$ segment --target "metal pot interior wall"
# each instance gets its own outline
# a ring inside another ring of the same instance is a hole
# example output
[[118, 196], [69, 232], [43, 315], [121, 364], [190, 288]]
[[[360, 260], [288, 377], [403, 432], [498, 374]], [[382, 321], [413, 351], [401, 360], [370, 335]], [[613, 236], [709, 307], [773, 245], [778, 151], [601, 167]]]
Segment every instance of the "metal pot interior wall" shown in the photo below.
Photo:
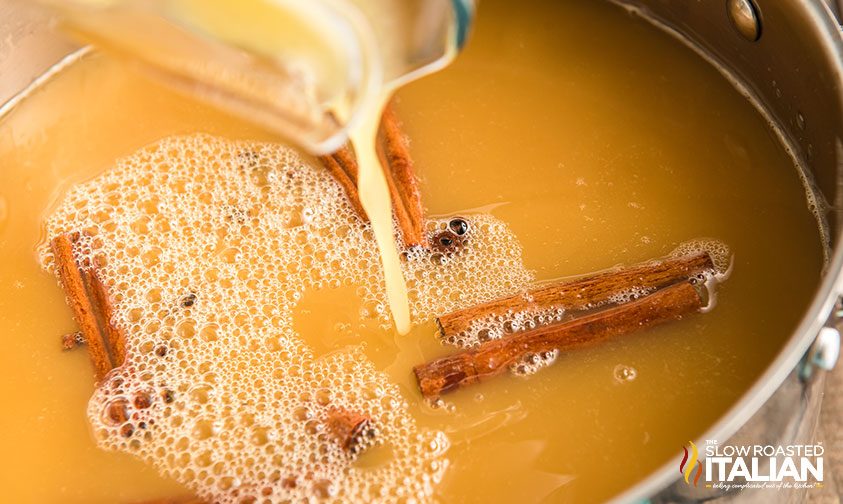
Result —
[[[824, 208], [831, 231], [831, 245], [835, 245], [841, 219], [830, 207], [840, 207], [841, 198], [839, 166], [843, 158], [841, 135], [843, 131], [843, 99], [841, 93], [841, 49], [843, 45], [831, 9], [819, 0], [718, 0], [688, 1], [662, 0], [622, 0], [618, 3], [640, 8], [642, 13], [676, 30], [691, 43], [710, 55], [724, 66], [760, 103], [783, 132], [801, 163], [809, 172], [828, 205]], [[749, 35], [753, 16], [756, 24], [755, 37]]]
[[[705, 437], [740, 444], [810, 441], [817, 419], [824, 377], [821, 372], [809, 373], [813, 369], [828, 369], [835, 363], [841, 325], [839, 297], [843, 289], [843, 248], [838, 241], [842, 222], [838, 213], [843, 206], [843, 139], [843, 86], [843, 43], [834, 10], [820, 0], [703, 0], [694, 2], [669, 0], [618, 0], [671, 31], [723, 69], [759, 108], [790, 149], [795, 162], [804, 172], [818, 199], [820, 220], [828, 224], [828, 246], [833, 247], [825, 273], [812, 304], [799, 326], [774, 362], [731, 411], [706, 433]], [[672, 461], [617, 498], [616, 502], [644, 500], [651, 502], [699, 502], [736, 497], [709, 492], [696, 492], [677, 480], [676, 468]], [[812, 364], [815, 350], [835, 357], [818, 366]], [[835, 334], [818, 345], [817, 335], [829, 330]]]

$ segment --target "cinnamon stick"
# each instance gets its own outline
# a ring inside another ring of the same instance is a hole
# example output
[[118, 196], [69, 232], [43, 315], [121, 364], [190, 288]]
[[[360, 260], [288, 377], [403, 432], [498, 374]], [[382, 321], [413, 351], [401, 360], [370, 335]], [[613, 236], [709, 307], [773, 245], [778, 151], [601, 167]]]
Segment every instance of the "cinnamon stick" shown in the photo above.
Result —
[[94, 368], [96, 379], [100, 380], [114, 367], [106, 343], [106, 338], [99, 324], [96, 309], [86, 286], [88, 273], [79, 268], [73, 250], [73, 245], [76, 235], [63, 234], [54, 238], [50, 244], [54, 255], [58, 274], [77, 323], [86, 340], [89, 356]]
[[[421, 201], [421, 196], [406, 138], [401, 130], [397, 116], [391, 104], [385, 108], [379, 133], [379, 141], [380, 153], [383, 159], [382, 163], [389, 168], [386, 172], [392, 198], [395, 202], [396, 212], [405, 246], [426, 246], [424, 239], [424, 213]], [[400, 206], [402, 212], [397, 211]]]
[[88, 276], [90, 289], [93, 295], [102, 318], [102, 325], [109, 347], [114, 367], [119, 367], [124, 363], [126, 355], [126, 345], [125, 338], [122, 332], [114, 323], [115, 310], [107, 287], [102, 281], [97, 273], [95, 265]]
[[[97, 274], [96, 266], [92, 264], [83, 269], [75, 258], [74, 244], [79, 237], [79, 233], [64, 233], [51, 240], [51, 245], [59, 278], [67, 297], [68, 301], [87, 347], [90, 359], [94, 368], [96, 379], [100, 380], [112, 369], [122, 364], [125, 359], [125, 339], [122, 333], [113, 323], [114, 310], [107, 288]], [[64, 337], [63, 344], [66, 348], [70, 342]]]
[[351, 148], [346, 144], [333, 153], [333, 157], [348, 175], [352, 181], [356, 184], [358, 179], [358, 172], [359, 168], [357, 164], [355, 155]]
[[375, 442], [376, 432], [373, 421], [368, 415], [342, 408], [332, 408], [329, 413], [326, 423], [329, 431], [344, 450], [353, 456], [360, 454]]
[[[405, 137], [399, 125], [398, 118], [390, 104], [384, 111], [378, 137], [377, 147], [392, 202], [394, 215], [401, 231], [402, 240], [405, 247], [421, 246], [426, 248], [427, 244], [424, 235], [425, 219], [418, 182], [414, 172], [414, 168]], [[357, 186], [359, 169], [356, 159], [348, 144], [330, 155], [322, 156], [319, 159], [344, 189], [356, 213], [365, 220], [369, 220], [360, 202]]]
[[[360, 201], [356, 183], [357, 179], [356, 175], [352, 178], [348, 171], [339, 161], [336, 153], [330, 155], [320, 156], [319, 159], [323, 165], [340, 184], [343, 188], [353, 208], [359, 217], [364, 220], [368, 220], [367, 215]], [[347, 148], [343, 147], [341, 150]]]
[[420, 391], [425, 398], [433, 398], [500, 374], [525, 355], [557, 350], [566, 351], [592, 346], [613, 336], [633, 333], [670, 320], [676, 320], [704, 306], [704, 301], [698, 290], [689, 281], [683, 281], [625, 304], [617, 305], [567, 321], [541, 327], [485, 343], [476, 348], [464, 351], [417, 366], [413, 369]]
[[486, 317], [499, 316], [531, 309], [563, 308], [567, 311], [580, 311], [604, 304], [617, 294], [635, 289], [650, 291], [699, 275], [714, 268], [712, 260], [707, 252], [649, 262], [630, 267], [612, 270], [576, 279], [553, 283], [532, 289], [527, 292], [499, 299], [443, 315], [437, 319], [440, 333], [443, 338], [459, 335], [470, 328], [473, 321]]

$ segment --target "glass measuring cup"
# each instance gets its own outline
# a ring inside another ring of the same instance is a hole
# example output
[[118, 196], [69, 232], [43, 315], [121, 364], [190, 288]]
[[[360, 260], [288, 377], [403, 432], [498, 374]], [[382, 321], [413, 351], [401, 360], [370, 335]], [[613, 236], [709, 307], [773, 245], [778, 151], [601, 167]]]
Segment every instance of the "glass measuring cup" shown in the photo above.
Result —
[[373, 100], [415, 78], [446, 66], [463, 44], [473, 16], [474, 0], [41, 0], [59, 12], [66, 27], [86, 41], [125, 56], [170, 85], [271, 129], [314, 154], [331, 152], [347, 141], [347, 134]]

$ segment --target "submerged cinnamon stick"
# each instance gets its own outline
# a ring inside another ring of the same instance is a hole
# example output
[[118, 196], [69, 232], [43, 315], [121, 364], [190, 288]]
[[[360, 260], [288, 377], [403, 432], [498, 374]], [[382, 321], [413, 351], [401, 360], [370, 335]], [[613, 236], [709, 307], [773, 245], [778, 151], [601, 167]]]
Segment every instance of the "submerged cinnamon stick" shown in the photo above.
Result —
[[[84, 268], [80, 267], [74, 253], [74, 243], [79, 238], [79, 233], [64, 233], [51, 240], [51, 245], [59, 278], [85, 342], [95, 373], [96, 379], [100, 380], [112, 369], [122, 364], [125, 358], [125, 341], [123, 335], [111, 322], [114, 313], [107, 288], [98, 276], [95, 264]], [[63, 345], [67, 346], [68, 340], [63, 337]]]
[[[330, 155], [320, 156], [319, 158], [322, 163], [329, 171], [334, 178], [343, 188], [353, 208], [359, 217], [364, 220], [368, 220], [367, 215], [360, 201], [357, 189], [357, 181], [356, 172], [353, 178], [344, 166], [338, 160], [336, 153]], [[344, 147], [340, 150], [348, 148]]]
[[107, 347], [106, 338], [98, 320], [97, 310], [87, 288], [87, 278], [89, 274], [80, 268], [76, 260], [73, 250], [73, 243], [78, 235], [63, 234], [54, 238], [50, 244], [54, 255], [58, 274], [77, 323], [85, 338], [89, 355], [94, 368], [96, 379], [100, 380], [114, 367]]
[[376, 432], [373, 421], [368, 415], [342, 408], [333, 408], [329, 413], [326, 423], [329, 430], [336, 440], [344, 450], [353, 456], [360, 454], [373, 444], [375, 441]]
[[445, 338], [456, 336], [469, 329], [473, 321], [490, 316], [504, 316], [508, 313], [534, 309], [562, 308], [568, 311], [578, 311], [592, 308], [605, 303], [618, 294], [635, 289], [649, 291], [697, 276], [714, 268], [713, 261], [707, 252], [644, 263], [626, 268], [612, 270], [568, 281], [556, 282], [533, 289], [525, 293], [514, 295], [453, 312], [440, 317], [437, 320], [441, 336]]
[[479, 347], [442, 358], [417, 366], [413, 369], [420, 391], [425, 398], [433, 398], [502, 373], [523, 356], [556, 350], [565, 351], [592, 346], [613, 336], [633, 333], [667, 321], [680, 319], [685, 315], [703, 307], [704, 301], [697, 289], [686, 280], [625, 304], [614, 305], [609, 308], [556, 324], [541, 327], [485, 343]]
[[383, 114], [379, 136], [379, 153], [382, 159], [382, 164], [389, 168], [386, 172], [391, 195], [396, 209], [396, 216], [400, 225], [405, 246], [426, 246], [424, 238], [424, 215], [420, 192], [406, 138], [400, 128], [398, 119], [392, 105], [388, 105]]
[[354, 182], [356, 185], [358, 178], [358, 174], [359, 168], [357, 164], [355, 155], [349, 146], [346, 144], [333, 153], [332, 156], [336, 161]]
[[[398, 118], [390, 104], [384, 111], [378, 137], [377, 148], [381, 159], [392, 202], [394, 215], [400, 229], [404, 246], [409, 248], [415, 246], [428, 247], [424, 235], [425, 219], [418, 182], [415, 175], [413, 162], [403, 133], [400, 128]], [[360, 202], [357, 188], [359, 168], [355, 156], [347, 144], [330, 155], [319, 157], [322, 163], [342, 186], [356, 212], [363, 220], [369, 220]]]
[[107, 286], [103, 283], [95, 267], [89, 276], [89, 287], [94, 297], [95, 305], [101, 313], [103, 330], [107, 340], [111, 355], [114, 367], [119, 367], [124, 363], [126, 355], [126, 345], [125, 338], [121, 330], [113, 324], [115, 312]]

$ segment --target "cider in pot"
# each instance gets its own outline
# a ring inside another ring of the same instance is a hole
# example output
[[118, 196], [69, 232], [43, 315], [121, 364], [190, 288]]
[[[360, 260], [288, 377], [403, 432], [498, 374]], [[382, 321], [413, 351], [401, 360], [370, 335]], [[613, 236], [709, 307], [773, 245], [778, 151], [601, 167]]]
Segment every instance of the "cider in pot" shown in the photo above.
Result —
[[[0, 388], [9, 405], [0, 416], [0, 441], [10, 455], [1, 464], [7, 499], [18, 502], [134, 502], [193, 493], [222, 499], [301, 496], [458, 502], [517, 501], [603, 502], [681, 454], [681, 448], [729, 409], [774, 357], [796, 325], [818, 281], [823, 258], [820, 237], [793, 161], [760, 115], [718, 72], [678, 42], [615, 5], [582, 0], [520, 6], [489, 0], [482, 3], [473, 39], [452, 67], [402, 88], [394, 103], [419, 174], [431, 237], [460, 216], [468, 225], [468, 239], [457, 254], [434, 257], [432, 251], [409, 253], [398, 260], [407, 283], [411, 331], [400, 336], [392, 327], [373, 229], [353, 213], [346, 195], [315, 159], [280, 143], [271, 133], [158, 85], [124, 64], [96, 52], [70, 65], [25, 99], [0, 121], [0, 246], [0, 327], [8, 336], [0, 364], [6, 371]], [[663, 257], [694, 241], [728, 245], [731, 269], [710, 312], [568, 353], [532, 373], [511, 373], [444, 395], [437, 405], [421, 399], [412, 368], [459, 350], [438, 340], [435, 316], [523, 290], [540, 282]], [[83, 224], [88, 234], [77, 245], [80, 254], [102, 252], [118, 318], [127, 332], [127, 361], [96, 387], [86, 350], [61, 351], [61, 336], [79, 329], [52, 272], [49, 238]], [[338, 408], [369, 414], [376, 442], [358, 455], [340, 450], [321, 420]], [[129, 417], [116, 423], [114, 410]]]

